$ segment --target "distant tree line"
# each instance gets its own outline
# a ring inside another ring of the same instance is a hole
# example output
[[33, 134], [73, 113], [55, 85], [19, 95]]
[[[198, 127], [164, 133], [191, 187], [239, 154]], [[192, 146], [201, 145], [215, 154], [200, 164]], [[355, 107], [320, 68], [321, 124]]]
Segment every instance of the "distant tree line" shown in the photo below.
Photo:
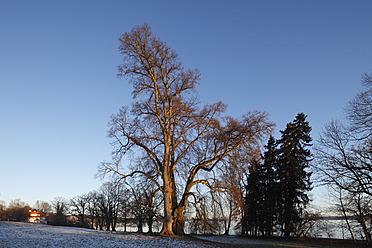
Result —
[[[112, 231], [116, 231], [118, 223], [123, 224], [123, 230], [127, 232], [127, 226], [136, 226], [138, 231], [142, 233], [145, 225], [148, 227], [148, 232], [152, 234], [154, 223], [159, 221], [161, 217], [159, 213], [159, 208], [160, 200], [157, 198], [150, 198], [151, 190], [138, 187], [134, 189], [121, 184], [110, 182], [105, 182], [98, 190], [92, 191], [86, 194], [75, 196], [69, 201], [62, 201], [59, 199], [54, 201], [54, 206], [65, 205], [65, 210], [59, 216], [64, 216], [64, 220], [60, 219], [52, 220], [51, 224], [63, 225], [66, 221], [68, 225]], [[66, 213], [74, 217], [68, 219]], [[55, 217], [59, 215], [57, 211]]]
[[29, 215], [29, 211], [31, 208], [28, 204], [24, 202], [19, 199], [14, 199], [16, 200], [11, 200], [8, 206], [7, 207], [5, 201], [0, 201], [0, 220], [24, 221], [26, 221]]
[[47, 224], [65, 226], [72, 226], [105, 230], [116, 231], [118, 223], [123, 224], [124, 231], [127, 231], [127, 226], [137, 227], [138, 232], [143, 232], [143, 228], [146, 224], [149, 233], [153, 233], [153, 227], [156, 226], [158, 231], [159, 221], [162, 218], [159, 211], [159, 207], [162, 199], [150, 197], [152, 193], [150, 189], [142, 188], [138, 184], [136, 188], [129, 188], [124, 185], [107, 182], [102, 185], [98, 190], [92, 191], [86, 194], [76, 196], [69, 200], [65, 199], [61, 197], [57, 197], [49, 203], [42, 201], [37, 201], [32, 208], [27, 204], [18, 199], [12, 200], [7, 207], [4, 201], [0, 201], [0, 220], [21, 221], [27, 221], [29, 214], [29, 210], [41, 211], [47, 214]]

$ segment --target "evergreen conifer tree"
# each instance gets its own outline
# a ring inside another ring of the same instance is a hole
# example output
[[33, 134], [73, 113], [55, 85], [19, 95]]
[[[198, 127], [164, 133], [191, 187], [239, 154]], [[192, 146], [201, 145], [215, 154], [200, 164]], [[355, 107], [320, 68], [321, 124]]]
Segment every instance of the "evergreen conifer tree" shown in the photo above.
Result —
[[288, 238], [295, 230], [296, 225], [300, 222], [301, 217], [304, 213], [306, 206], [309, 202], [307, 192], [312, 189], [310, 179], [311, 173], [307, 171], [311, 157], [310, 149], [312, 139], [310, 135], [311, 129], [304, 113], [299, 113], [293, 122], [288, 123], [285, 130], [281, 132], [282, 136], [278, 143], [280, 144], [278, 160], [278, 168], [277, 168], [279, 188], [281, 193], [281, 198], [279, 202], [281, 206], [279, 215], [279, 219], [285, 239]]
[[273, 228], [277, 221], [276, 221], [278, 209], [278, 196], [279, 194], [277, 182], [276, 168], [277, 164], [277, 155], [276, 142], [274, 138], [270, 137], [267, 145], [265, 146], [266, 150], [262, 157], [262, 161], [253, 161], [249, 170], [249, 174], [247, 176], [247, 182], [245, 202], [246, 211], [245, 214], [245, 222], [243, 220], [244, 230], [249, 231], [251, 235], [256, 236], [259, 234], [268, 236], [272, 236], [274, 230]]
[[257, 160], [253, 160], [247, 177], [247, 181], [245, 203], [246, 210], [245, 219], [243, 225], [245, 225], [245, 230], [249, 232], [252, 236], [257, 236], [259, 231], [262, 231], [261, 226], [263, 215], [262, 217], [263, 197], [262, 173], [260, 164]]
[[261, 225], [265, 235], [268, 236], [272, 236], [273, 234], [274, 228], [278, 214], [278, 203], [280, 192], [278, 189], [277, 171], [276, 169], [278, 160], [277, 157], [277, 153], [276, 140], [271, 136], [265, 148], [266, 150], [263, 156], [263, 162], [261, 166], [262, 175], [263, 194], [262, 215], [263, 217]]

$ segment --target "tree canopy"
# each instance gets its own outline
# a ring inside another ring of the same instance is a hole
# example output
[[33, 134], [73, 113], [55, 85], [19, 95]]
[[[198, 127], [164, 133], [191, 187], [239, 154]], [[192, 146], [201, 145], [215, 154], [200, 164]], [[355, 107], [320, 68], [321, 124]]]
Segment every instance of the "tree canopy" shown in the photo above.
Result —
[[[149, 186], [154, 188], [154, 194], [162, 193], [164, 202], [164, 219], [162, 235], [182, 235], [185, 221], [184, 214], [189, 197], [196, 195], [192, 190], [195, 185], [202, 184], [213, 190], [218, 190], [221, 186], [215, 173], [218, 166], [230, 153], [244, 147], [245, 151], [254, 151], [272, 131], [274, 124], [268, 121], [266, 112], [253, 111], [246, 113], [240, 118], [235, 118], [224, 114], [227, 106], [221, 102], [201, 106], [200, 101], [197, 96], [196, 87], [199, 82], [200, 74], [198, 70], [184, 70], [177, 53], [155, 35], [147, 23], [136, 27], [121, 36], [119, 50], [123, 56], [123, 61], [119, 68], [119, 76], [128, 79], [133, 87], [133, 101], [131, 105], [122, 107], [118, 114], [113, 115], [110, 122], [109, 136], [113, 139], [114, 149], [112, 162], [103, 162], [100, 167], [100, 173], [113, 173], [124, 181], [129, 177], [139, 177], [148, 182]], [[123, 157], [132, 154], [132, 163], [130, 168], [123, 168], [121, 161]]]

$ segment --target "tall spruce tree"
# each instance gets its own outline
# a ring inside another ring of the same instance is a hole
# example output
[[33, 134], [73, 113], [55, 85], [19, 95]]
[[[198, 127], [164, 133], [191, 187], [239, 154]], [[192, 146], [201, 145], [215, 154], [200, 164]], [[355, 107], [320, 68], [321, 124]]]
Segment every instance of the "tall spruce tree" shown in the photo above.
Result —
[[311, 160], [311, 153], [309, 149], [312, 139], [310, 135], [311, 129], [304, 113], [299, 113], [293, 122], [288, 123], [285, 130], [281, 132], [282, 136], [278, 143], [280, 146], [279, 151], [277, 172], [278, 174], [278, 181], [281, 194], [280, 205], [281, 203], [281, 209], [279, 215], [279, 224], [281, 224], [283, 233], [285, 238], [289, 238], [295, 230], [296, 226], [300, 221], [301, 217], [304, 213], [306, 206], [309, 202], [309, 198], [307, 192], [312, 189], [310, 180], [311, 172], [308, 172], [309, 164]]
[[276, 142], [274, 138], [270, 137], [268, 143], [265, 147], [266, 151], [265, 151], [261, 161], [252, 160], [247, 179], [247, 183], [245, 201], [246, 212], [245, 213], [245, 218], [243, 222], [244, 228], [242, 229], [251, 234], [249, 235], [256, 236], [259, 234], [268, 236], [272, 236], [274, 231], [274, 226], [277, 222], [279, 193], [277, 182], [277, 173], [276, 169], [277, 163], [277, 155]]
[[247, 176], [247, 181], [245, 203], [245, 220], [243, 221], [244, 229], [253, 236], [257, 236], [260, 230], [262, 233], [262, 212], [263, 202], [264, 198], [262, 192], [264, 191], [262, 181], [262, 168], [258, 160], [253, 160], [249, 169], [249, 173]]
[[276, 166], [277, 168], [278, 154], [277, 149], [276, 140], [271, 136], [265, 148], [266, 150], [262, 158], [263, 162], [261, 166], [262, 175], [263, 175], [261, 184], [263, 185], [263, 193], [262, 216], [262, 220], [261, 227], [263, 231], [266, 236], [272, 236], [274, 231], [273, 227], [277, 224], [278, 208], [278, 204], [280, 192], [278, 186], [277, 173]]

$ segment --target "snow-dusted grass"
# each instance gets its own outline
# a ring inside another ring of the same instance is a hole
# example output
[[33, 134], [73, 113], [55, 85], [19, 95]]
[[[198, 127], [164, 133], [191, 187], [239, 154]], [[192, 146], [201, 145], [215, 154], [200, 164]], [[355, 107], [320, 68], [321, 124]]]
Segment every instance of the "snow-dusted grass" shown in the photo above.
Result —
[[196, 235], [192, 237], [177, 238], [143, 235], [135, 233], [112, 232], [70, 227], [61, 227], [38, 224], [14, 222], [6, 222], [0, 221], [0, 248], [27, 247], [67, 247], [89, 248], [98, 247], [122, 247], [179, 248], [183, 247], [187, 248], [220, 247], [224, 248], [237, 247], [252, 247], [261, 248], [266, 247], [273, 248], [280, 247], [284, 248], [293, 247], [309, 248], [332, 247], [353, 247], [352, 243], [308, 243], [300, 241], [288, 241], [277, 239], [251, 239], [232, 235], [208, 236]]
[[261, 240], [257, 239], [248, 239], [233, 235], [227, 235], [211, 236], [207, 236], [197, 235], [199, 236], [194, 236], [199, 239], [222, 243], [233, 245], [278, 245], [278, 243], [277, 242]]
[[286, 248], [290, 247], [295, 248], [322, 248], [359, 247], [367, 247], [367, 245], [360, 241], [356, 246], [351, 240], [329, 239], [300, 239], [286, 240], [278, 238], [264, 238], [260, 237], [252, 238], [230, 235], [208, 236], [199, 236], [198, 234], [197, 238], [201, 240], [207, 240], [213, 242], [216, 244], [224, 244], [223, 248], [224, 247], [236, 247], [269, 248]]
[[199, 235], [195, 237], [199, 238], [198, 239], [221, 243], [223, 244], [227, 244], [232, 247], [271, 247], [269, 248], [276, 247], [289, 247], [312, 248], [320, 248], [321, 246], [309, 246], [302, 244], [296, 244], [298, 243], [282, 240], [274, 240], [254, 239], [250, 239], [242, 237], [235, 235], [229, 235], [207, 236], [203, 236]]
[[204, 243], [183, 238], [176, 238], [133, 234], [113, 233], [104, 231], [67, 227], [60, 227], [37, 224], [13, 222], [0, 222], [0, 247], [77, 247], [81, 248], [86, 247], [151, 247], [153, 248], [160, 247], [164, 248], [169, 247], [192, 247], [216, 247]]

